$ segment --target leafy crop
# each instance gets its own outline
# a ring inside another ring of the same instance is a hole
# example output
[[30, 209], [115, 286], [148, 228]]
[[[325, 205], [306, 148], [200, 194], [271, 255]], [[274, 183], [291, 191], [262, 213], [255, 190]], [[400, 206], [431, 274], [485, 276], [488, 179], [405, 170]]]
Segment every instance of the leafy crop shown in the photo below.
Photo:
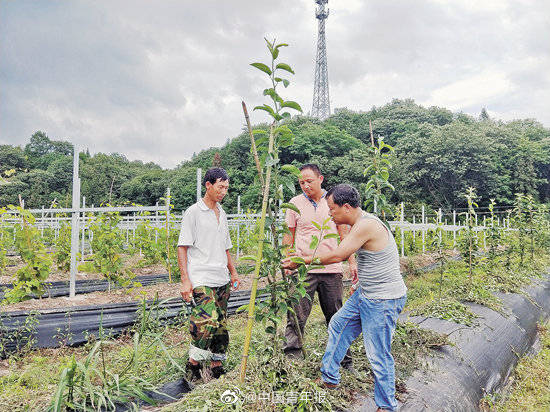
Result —
[[121, 219], [120, 214], [116, 212], [108, 212], [97, 215], [90, 227], [93, 233], [92, 246], [93, 252], [93, 266], [95, 270], [103, 274], [105, 278], [109, 281], [109, 292], [111, 282], [115, 281], [124, 287], [132, 286], [132, 280], [135, 276], [132, 272], [124, 268], [123, 262], [120, 255], [123, 249], [123, 239], [118, 228], [118, 225]]
[[9, 206], [11, 210], [16, 210], [21, 218], [21, 224], [16, 228], [15, 247], [19, 254], [26, 265], [17, 271], [13, 289], [6, 292], [4, 298], [7, 302], [12, 303], [31, 298], [34, 294], [40, 296], [44, 293], [44, 282], [49, 276], [52, 264], [52, 260], [42, 242], [39, 230], [34, 226], [35, 222], [34, 215], [21, 207]]

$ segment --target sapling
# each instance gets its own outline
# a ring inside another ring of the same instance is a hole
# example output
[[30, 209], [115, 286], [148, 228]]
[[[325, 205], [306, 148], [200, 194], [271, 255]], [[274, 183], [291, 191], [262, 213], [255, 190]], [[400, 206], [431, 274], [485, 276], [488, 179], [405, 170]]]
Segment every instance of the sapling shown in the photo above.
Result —
[[495, 205], [495, 200], [490, 198], [490, 203], [488, 207], [490, 214], [489, 226], [486, 230], [487, 234], [488, 250], [489, 272], [492, 276], [497, 263], [498, 251], [502, 237], [501, 229], [496, 225], [495, 218], [495, 213], [494, 209]]
[[[155, 241], [155, 228], [153, 227], [148, 219], [143, 219], [137, 226], [135, 232], [135, 248], [139, 251], [142, 258], [139, 265], [149, 265], [157, 263], [161, 260], [161, 254], [156, 242]], [[150, 216], [149, 212], [146, 211], [139, 215], [145, 217]]]
[[460, 245], [460, 249], [464, 258], [467, 260], [470, 285], [472, 283], [473, 277], [473, 268], [475, 264], [475, 253], [478, 249], [477, 238], [476, 239], [475, 227], [476, 209], [478, 205], [476, 202], [477, 196], [473, 187], [469, 187], [464, 195], [467, 201], [468, 208], [465, 214], [465, 223], [463, 236]]
[[103, 274], [108, 281], [108, 290], [110, 293], [111, 282], [115, 281], [124, 287], [130, 286], [135, 275], [129, 270], [124, 268], [124, 264], [120, 255], [123, 250], [123, 238], [118, 228], [121, 217], [118, 212], [107, 212], [97, 215], [90, 227], [93, 233], [92, 246], [93, 252], [93, 265], [95, 270]]
[[60, 222], [59, 232], [56, 240], [55, 241], [56, 251], [54, 255], [54, 260], [58, 268], [59, 269], [67, 273], [70, 269], [71, 243], [71, 226], [65, 219]]
[[13, 245], [13, 238], [12, 234], [8, 228], [5, 219], [8, 215], [6, 208], [0, 208], [0, 274], [4, 273], [4, 271], [8, 262], [7, 252]]
[[529, 223], [528, 200], [524, 194], [520, 193], [516, 193], [514, 204], [513, 213], [514, 214], [513, 218], [514, 226], [517, 230], [518, 235], [517, 240], [517, 250], [519, 254], [520, 260], [520, 267], [523, 267], [524, 263], [524, 259], [526, 246], [526, 242], [527, 234], [529, 230]]
[[[267, 64], [257, 62], [250, 65], [268, 75], [270, 86], [263, 90], [263, 95], [269, 98], [269, 102], [253, 109], [266, 112], [271, 119], [268, 130], [249, 130], [251, 138], [251, 151], [254, 157], [258, 173], [258, 179], [262, 186], [262, 206], [259, 227], [259, 236], [256, 254], [253, 258], [255, 262], [244, 347], [242, 357], [240, 379], [244, 383], [253, 322], [257, 317], [267, 324], [266, 331], [272, 336], [273, 348], [278, 348], [278, 326], [285, 314], [295, 315], [291, 309], [292, 303], [305, 295], [302, 277], [287, 277], [280, 265], [282, 247], [280, 243], [282, 235], [289, 231], [285, 224], [279, 224], [279, 202], [284, 200], [284, 186], [293, 193], [295, 176], [300, 174], [295, 166], [280, 164], [279, 149], [292, 145], [294, 137], [287, 125], [279, 123], [292, 116], [286, 109], [292, 109], [302, 113], [300, 105], [294, 101], [286, 100], [279, 94], [278, 88], [282, 85], [286, 88], [291, 83], [285, 76], [295, 73], [289, 65], [278, 60], [280, 50], [288, 44], [271, 42], [266, 39], [271, 61]], [[259, 277], [266, 277], [270, 298], [257, 314], [255, 314], [255, 301]], [[243, 108], [248, 125], [250, 125], [244, 101]], [[280, 208], [296, 208], [292, 205], [283, 203]], [[266, 240], [265, 226], [272, 241]], [[285, 172], [291, 176], [284, 176]]]
[[31, 298], [33, 295], [40, 296], [44, 293], [44, 282], [49, 276], [52, 264], [52, 260], [41, 240], [40, 231], [34, 226], [35, 219], [31, 212], [27, 211], [21, 206], [17, 207], [10, 205], [10, 210], [16, 210], [21, 218], [21, 225], [16, 229], [15, 246], [17, 251], [26, 265], [17, 271], [13, 289], [6, 292], [4, 296], [5, 300], [11, 303]]
[[378, 138], [377, 146], [375, 145], [371, 130], [371, 145], [368, 149], [371, 156], [372, 162], [363, 172], [364, 176], [370, 176], [366, 185], [365, 192], [365, 205], [368, 211], [375, 212], [379, 212], [384, 222], [386, 221], [386, 215], [391, 209], [387, 198], [385, 192], [389, 191], [392, 192], [395, 190], [393, 186], [389, 181], [389, 174], [392, 167], [391, 162], [391, 157], [394, 151], [393, 147], [385, 143], [383, 137]]
[[436, 220], [436, 228], [432, 229], [433, 235], [432, 240], [430, 245], [430, 249], [436, 251], [436, 261], [439, 267], [440, 277], [439, 282], [439, 301], [441, 304], [443, 283], [444, 280], [445, 266], [447, 262], [447, 254], [443, 237], [443, 225], [441, 217], [441, 211], [438, 210]]

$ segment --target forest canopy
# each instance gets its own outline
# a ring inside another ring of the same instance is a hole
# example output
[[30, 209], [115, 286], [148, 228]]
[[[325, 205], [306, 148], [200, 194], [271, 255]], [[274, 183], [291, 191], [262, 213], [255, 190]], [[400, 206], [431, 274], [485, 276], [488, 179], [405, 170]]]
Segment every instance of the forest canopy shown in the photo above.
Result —
[[[437, 107], [424, 108], [411, 100], [395, 100], [390, 103], [361, 113], [342, 108], [323, 121], [305, 116], [298, 116], [286, 122], [296, 137], [294, 144], [281, 152], [281, 162], [299, 165], [312, 162], [320, 165], [327, 188], [337, 183], [349, 183], [363, 189], [368, 179], [362, 173], [371, 160], [366, 147], [371, 145], [369, 120], [372, 124], [375, 143], [380, 137], [395, 148], [390, 179], [396, 189], [390, 200], [394, 203], [423, 204], [446, 209], [465, 206], [463, 194], [468, 187], [476, 187], [480, 206], [487, 205], [492, 197], [501, 205], [511, 205], [516, 192], [531, 194], [540, 202], [550, 202], [550, 130], [535, 120], [528, 119], [505, 122], [492, 120], [484, 110], [478, 118]], [[223, 204], [227, 212], [236, 212], [237, 196], [241, 195], [241, 207], [255, 209], [259, 204], [259, 185], [255, 181], [256, 171], [250, 152], [250, 141], [247, 131], [231, 139], [222, 147], [204, 150], [173, 169], [164, 169], [155, 164], [129, 160], [122, 154], [80, 153], [81, 192], [88, 205], [133, 203], [152, 206], [164, 196], [167, 186], [171, 188], [172, 201], [177, 211], [192, 205], [196, 196], [196, 168], [208, 169], [214, 165], [226, 168], [230, 177], [230, 191]], [[0, 206], [17, 203], [20, 194], [28, 208], [49, 207], [54, 200], [61, 206], [70, 205], [72, 174], [72, 143], [61, 140], [53, 140], [44, 131], [36, 131], [25, 146], [0, 145]]]

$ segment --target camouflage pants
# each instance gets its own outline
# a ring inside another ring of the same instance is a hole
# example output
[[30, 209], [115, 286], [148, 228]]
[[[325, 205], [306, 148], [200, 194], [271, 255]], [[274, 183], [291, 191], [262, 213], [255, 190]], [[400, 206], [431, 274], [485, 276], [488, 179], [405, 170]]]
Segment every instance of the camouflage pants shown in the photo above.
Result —
[[189, 318], [190, 322], [190, 332], [192, 340], [189, 355], [192, 359], [197, 361], [206, 360], [225, 360], [227, 347], [229, 342], [229, 336], [227, 328], [227, 305], [230, 293], [230, 283], [223, 286], [217, 287], [200, 286], [193, 289], [193, 295], [196, 305], [193, 309]]

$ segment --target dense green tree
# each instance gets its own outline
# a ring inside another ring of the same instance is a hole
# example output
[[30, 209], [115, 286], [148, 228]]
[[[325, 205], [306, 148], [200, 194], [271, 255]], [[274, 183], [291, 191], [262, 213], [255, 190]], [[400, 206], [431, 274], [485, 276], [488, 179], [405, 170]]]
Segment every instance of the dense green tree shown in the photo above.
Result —
[[398, 198], [411, 202], [418, 199], [436, 207], [454, 207], [463, 206], [461, 195], [467, 187], [475, 187], [488, 198], [497, 190], [498, 182], [496, 178], [495, 165], [492, 161], [495, 148], [485, 137], [479, 127], [473, 127], [460, 123], [452, 123], [441, 127], [425, 124], [420, 127], [418, 132], [404, 138], [396, 148], [397, 161], [395, 165], [396, 176], [394, 181]]
[[28, 167], [26, 157], [23, 151], [20, 147], [16, 147], [8, 145], [0, 145], [0, 177], [6, 177], [5, 172], [13, 169], [17, 172], [22, 171]]
[[[396, 188], [392, 201], [421, 202], [437, 207], [456, 207], [465, 204], [461, 195], [468, 186], [476, 187], [480, 206], [486, 206], [490, 198], [495, 198], [498, 204], [511, 204], [517, 192], [533, 195], [539, 201], [550, 201], [550, 130], [533, 119], [500, 122], [483, 115], [479, 118], [437, 107], [424, 108], [411, 100], [397, 100], [361, 113], [344, 108], [336, 110], [334, 115], [323, 121], [305, 116], [297, 116], [285, 122], [295, 135], [295, 144], [281, 151], [281, 162], [298, 166], [310, 162], [319, 163], [325, 177], [325, 188], [345, 181], [361, 188], [366, 182], [363, 172], [370, 162], [366, 148], [371, 145], [370, 121], [375, 144], [380, 135], [395, 148], [395, 160], [390, 179]], [[250, 137], [246, 129], [240, 135], [227, 141], [225, 145], [201, 151], [172, 170], [163, 170], [156, 164], [128, 160], [123, 154], [80, 153], [81, 192], [90, 204], [131, 202], [152, 205], [164, 195], [167, 187], [171, 187], [173, 204], [177, 210], [185, 209], [196, 201], [196, 168], [201, 168], [203, 173], [215, 163], [226, 169], [230, 177], [230, 189], [223, 206], [229, 214], [236, 212], [238, 195], [242, 207], [258, 208], [260, 196], [254, 163], [250, 151]], [[59, 140], [51, 140], [43, 131], [36, 131], [23, 150], [18, 146], [0, 145], [0, 206], [18, 202], [18, 194], [24, 198], [28, 207], [48, 206], [55, 199], [62, 205], [70, 204], [73, 144]], [[260, 124], [253, 127], [266, 129], [268, 124]], [[16, 173], [5, 174], [13, 169]]]
[[61, 193], [65, 192], [72, 191], [73, 158], [65, 155], [59, 155], [48, 165], [47, 170], [52, 176], [50, 183], [50, 189], [57, 192]]
[[168, 183], [168, 173], [162, 170], [156, 170], [147, 171], [123, 183], [120, 189], [121, 196], [124, 200], [143, 205], [153, 205], [157, 202], [160, 202], [162, 197], [165, 196]]
[[26, 185], [24, 191], [20, 194], [25, 201], [25, 208], [38, 208], [42, 206], [48, 207], [53, 199], [51, 197], [51, 186], [53, 175], [46, 171], [37, 169], [18, 175], [18, 180]]

